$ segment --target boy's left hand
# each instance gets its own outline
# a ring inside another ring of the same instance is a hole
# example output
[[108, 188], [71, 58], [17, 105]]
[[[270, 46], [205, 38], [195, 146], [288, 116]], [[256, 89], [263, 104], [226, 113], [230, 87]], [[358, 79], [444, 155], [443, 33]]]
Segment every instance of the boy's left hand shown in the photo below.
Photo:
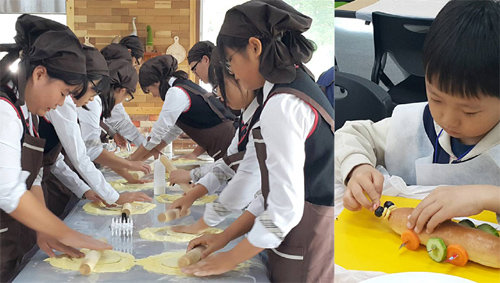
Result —
[[216, 275], [224, 273], [233, 270], [239, 263], [231, 256], [231, 252], [221, 252], [219, 253], [213, 254], [195, 264], [182, 268], [182, 272], [196, 276], [205, 276]]
[[426, 233], [432, 233], [438, 224], [454, 217], [470, 216], [480, 213], [483, 209], [480, 199], [481, 199], [482, 190], [476, 186], [448, 186], [438, 187], [427, 196], [413, 211], [409, 217], [407, 225], [408, 229], [414, 229], [415, 233], [420, 233], [426, 225]]

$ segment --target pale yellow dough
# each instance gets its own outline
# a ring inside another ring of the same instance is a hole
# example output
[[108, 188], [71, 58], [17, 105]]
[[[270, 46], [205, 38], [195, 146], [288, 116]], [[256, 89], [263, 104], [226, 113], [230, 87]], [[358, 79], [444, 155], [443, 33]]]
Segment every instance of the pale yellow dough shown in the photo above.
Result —
[[119, 192], [128, 191], [139, 191], [149, 189], [153, 189], [154, 187], [154, 183], [150, 182], [142, 184], [130, 184], [124, 179], [117, 179], [119, 180], [111, 181], [109, 182], [113, 188]]
[[184, 250], [180, 250], [176, 251], [167, 252], [160, 254], [137, 260], [135, 264], [142, 266], [146, 270], [152, 272], [161, 274], [183, 276], [188, 276], [183, 273], [177, 265], [177, 260], [187, 252]]
[[[83, 206], [83, 210], [89, 214], [98, 215], [121, 215], [122, 206], [120, 205], [113, 207], [108, 208], [101, 204], [96, 204], [92, 202], [88, 202]], [[132, 208], [131, 215], [140, 214], [144, 214], [155, 208], [156, 204], [144, 202], [132, 202]]]
[[[126, 253], [110, 250], [104, 250], [102, 254], [93, 271], [91, 272], [96, 273], [115, 272], [124, 272], [128, 270], [135, 265], [135, 259], [133, 255]], [[72, 258], [65, 256], [60, 256], [58, 257], [48, 258], [43, 261], [49, 262], [52, 266], [63, 269], [78, 271], [82, 262], [84, 258]], [[86, 254], [90, 251], [87, 249], [82, 249], [81, 251]]]
[[198, 234], [179, 233], [171, 230], [171, 226], [165, 226], [163, 227], [152, 227], [143, 229], [139, 231], [140, 237], [147, 240], [156, 241], [181, 242], [187, 242], [192, 240], [204, 234], [214, 234], [221, 233], [223, 230], [216, 228], [210, 228], [205, 230]]
[[[171, 203], [176, 200], [182, 197], [184, 195], [180, 194], [163, 194], [156, 197], [155, 198], [158, 202], [163, 203]], [[216, 195], [206, 195], [194, 201], [193, 205], [201, 205], [212, 202], [219, 196]]]
[[[186, 253], [185, 249], [184, 250], [176, 251], [165, 252], [160, 254], [137, 260], [135, 264], [142, 266], [145, 270], [156, 273], [168, 275], [188, 276], [181, 271], [177, 264], [178, 259]], [[242, 271], [244, 268], [248, 268], [251, 264], [251, 260], [238, 265], [234, 270]]]

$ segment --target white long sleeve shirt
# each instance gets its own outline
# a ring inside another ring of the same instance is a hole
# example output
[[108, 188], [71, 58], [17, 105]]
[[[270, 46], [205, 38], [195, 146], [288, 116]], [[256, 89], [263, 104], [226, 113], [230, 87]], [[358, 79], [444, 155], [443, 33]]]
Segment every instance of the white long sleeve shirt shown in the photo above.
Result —
[[119, 195], [105, 179], [101, 172], [96, 168], [87, 155], [86, 152], [85, 144], [81, 136], [80, 128], [77, 122], [77, 117], [76, 106], [73, 102], [71, 97], [68, 96], [65, 101], [64, 105], [48, 112], [45, 116], [53, 125], [61, 143], [72, 163], [85, 181], [89, 184], [92, 189], [108, 203], [114, 203], [119, 199]]
[[87, 191], [91, 189], [64, 161], [64, 156], [60, 153], [57, 158], [55, 163], [50, 167], [50, 172], [64, 185], [74, 193], [77, 197], [82, 198], [83, 194]]
[[[162, 140], [168, 144], [178, 137], [183, 132], [179, 127], [175, 125], [177, 120], [181, 114], [190, 108], [190, 99], [187, 93], [177, 87], [170, 87], [166, 94], [163, 106], [158, 119], [153, 126], [149, 137], [149, 141], [145, 141], [143, 144], [146, 149], [150, 150], [160, 144]], [[169, 85], [171, 85], [175, 82], [176, 78], [172, 77], [169, 81]]]
[[7, 213], [13, 212], [17, 207], [21, 197], [26, 192], [26, 180], [30, 173], [26, 171], [22, 171], [21, 164], [21, 146], [20, 141], [23, 135], [24, 130], [16, 111], [8, 102], [0, 99], [0, 120], [2, 123], [0, 127], [0, 156], [3, 156], [0, 159], [0, 208]]
[[[246, 187], [252, 188], [256, 186], [260, 186], [260, 174], [255, 175], [255, 172], [259, 172], [259, 168], [254, 145], [253, 136], [251, 133], [251, 129], [248, 130], [249, 139], [247, 145], [247, 149], [244, 156], [239, 165], [237, 174], [225, 163], [223, 159], [220, 159], [215, 162], [210, 172], [205, 175], [196, 182], [206, 187], [209, 194], [213, 194], [220, 187], [231, 179], [231, 181], [228, 186], [224, 190], [232, 190], [232, 188], [230, 187], [241, 188], [242, 193]], [[243, 123], [247, 123], [253, 116], [259, 105], [258, 104], [257, 99], [254, 99], [242, 114], [242, 119]], [[238, 130], [232, 140], [230, 145], [227, 150], [227, 157], [238, 152], [238, 141], [239, 143]], [[192, 178], [196, 176], [199, 169], [196, 168], [191, 171]], [[258, 127], [258, 122], [255, 126], [253, 127]]]
[[145, 142], [145, 138], [139, 131], [137, 127], [133, 124], [122, 103], [121, 103], [114, 106], [111, 112], [111, 116], [109, 118], [105, 118], [104, 121], [109, 127], [113, 129], [126, 139], [130, 141], [136, 145], [140, 145]]
[[[248, 235], [248, 240], [252, 245], [262, 248], [277, 248], [283, 239], [302, 219], [305, 195], [304, 180], [305, 142], [307, 137], [314, 125], [315, 115], [310, 106], [292, 94], [283, 93], [276, 95], [269, 99], [262, 112], [260, 121], [261, 133], [266, 145], [267, 158], [265, 162], [269, 172], [269, 181], [270, 191], [267, 199], [268, 209], [264, 209], [263, 197], [257, 197], [251, 205], [250, 213], [258, 215], [252, 228]], [[274, 85], [267, 81], [264, 85], [264, 102]], [[271, 231], [264, 227], [263, 222], [273, 223], [276, 228]], [[276, 233], [277, 229], [281, 233]]]
[[102, 102], [99, 96], [95, 96], [93, 101], [90, 101], [87, 105], [88, 110], [81, 107], [77, 107], [77, 113], [80, 125], [81, 135], [82, 138], [85, 143], [87, 154], [93, 162], [102, 152], [104, 148], [100, 139], [101, 131], [100, 122], [100, 118], [102, 111]]
[[[340, 129], [335, 134], [335, 178], [338, 183], [344, 183], [348, 175], [354, 167], [360, 164], [370, 164], [374, 167], [378, 165], [385, 166], [384, 160], [387, 147], [387, 138], [391, 124], [391, 118], [387, 118], [376, 123], [368, 120], [354, 121], [349, 121]], [[461, 160], [468, 160], [484, 152], [495, 145], [500, 144], [500, 124], [498, 124]], [[440, 145], [450, 156], [454, 156], [453, 152], [451, 148], [450, 135], [444, 131], [439, 140]], [[440, 126], [435, 124], [437, 131], [441, 130]], [[422, 116], [417, 119], [422, 119]]]

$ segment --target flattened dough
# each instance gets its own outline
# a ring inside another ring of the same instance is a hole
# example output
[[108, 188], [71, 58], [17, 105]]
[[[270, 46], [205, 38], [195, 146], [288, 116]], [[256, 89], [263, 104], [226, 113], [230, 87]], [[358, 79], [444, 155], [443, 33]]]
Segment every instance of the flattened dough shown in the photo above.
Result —
[[[135, 260], [134, 256], [130, 254], [117, 251], [109, 250], [105, 250], [102, 254], [93, 271], [91, 272], [96, 273], [115, 272], [124, 272], [128, 270], [135, 265]], [[63, 269], [78, 271], [81, 264], [84, 258], [70, 258], [66, 256], [48, 258], [43, 261], [49, 262], [52, 266]], [[87, 249], [82, 249], [81, 251], [86, 254], [90, 251]]]
[[130, 184], [124, 179], [117, 179], [119, 180], [111, 181], [109, 182], [112, 187], [119, 192], [128, 191], [139, 191], [143, 190], [152, 189], [154, 188], [154, 182], [150, 182], [142, 184]]
[[[179, 258], [187, 252], [184, 249], [179, 251], [175, 251], [165, 252], [160, 254], [137, 260], [135, 264], [142, 266], [145, 270], [156, 273], [170, 275], [174, 275], [186, 277], [188, 276], [181, 271], [177, 264]], [[240, 264], [233, 270], [241, 270], [248, 267], [252, 264], [250, 260]]]
[[[156, 197], [155, 198], [158, 202], [163, 203], [171, 203], [176, 200], [182, 197], [184, 195], [180, 194], [163, 194]], [[215, 195], [206, 195], [194, 201], [193, 205], [202, 205], [207, 203], [212, 202], [219, 196]]]
[[184, 250], [179, 250], [177, 251], [173, 251], [167, 252], [160, 254], [137, 260], [135, 264], [142, 266], [146, 270], [152, 272], [161, 274], [183, 276], [188, 276], [183, 273], [177, 265], [177, 260], [187, 252]]
[[[113, 207], [108, 208], [101, 204], [96, 204], [92, 202], [87, 202], [83, 207], [84, 211], [89, 214], [98, 215], [121, 215], [121, 210], [122, 206], [120, 205]], [[132, 208], [131, 215], [140, 214], [144, 214], [156, 207], [156, 204], [144, 202], [132, 202]]]
[[147, 240], [156, 241], [181, 242], [187, 242], [192, 240], [198, 237], [203, 234], [214, 234], [221, 233], [223, 230], [216, 228], [209, 228], [198, 234], [177, 233], [171, 230], [171, 226], [165, 226], [163, 227], [152, 227], [143, 229], [139, 231], [140, 237]]

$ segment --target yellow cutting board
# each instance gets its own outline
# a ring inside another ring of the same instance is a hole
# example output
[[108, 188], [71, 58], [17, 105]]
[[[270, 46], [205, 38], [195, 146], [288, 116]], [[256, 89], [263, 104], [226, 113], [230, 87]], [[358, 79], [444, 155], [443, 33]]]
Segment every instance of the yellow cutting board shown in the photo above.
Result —
[[[500, 282], [500, 269], [491, 268], [469, 261], [466, 266], [460, 267], [447, 263], [437, 263], [430, 258], [424, 246], [421, 245], [417, 251], [411, 251], [404, 248], [398, 249], [401, 243], [400, 236], [391, 229], [386, 220], [377, 217], [371, 212], [365, 209], [355, 212], [344, 209], [335, 221], [335, 263], [347, 269], [371, 271], [380, 271], [388, 273], [407, 272], [433, 272], [449, 274], [462, 277], [479, 282]], [[416, 207], [421, 200], [382, 196], [381, 201], [382, 205], [386, 200], [391, 200], [398, 207]], [[491, 212], [484, 212], [470, 218], [496, 223], [496, 215]]]

